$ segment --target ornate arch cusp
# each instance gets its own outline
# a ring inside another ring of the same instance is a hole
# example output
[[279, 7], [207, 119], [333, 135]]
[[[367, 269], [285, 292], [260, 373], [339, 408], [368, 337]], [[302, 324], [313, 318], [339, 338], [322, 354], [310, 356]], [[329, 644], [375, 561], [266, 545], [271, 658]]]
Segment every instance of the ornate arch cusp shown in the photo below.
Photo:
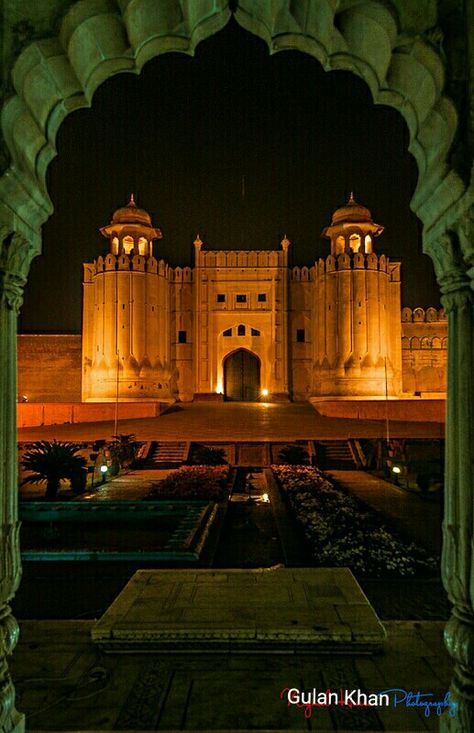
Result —
[[411, 206], [428, 229], [461, 198], [464, 191], [463, 182], [447, 164], [447, 155], [457, 127], [457, 115], [454, 106], [444, 94], [444, 67], [439, 53], [420, 34], [405, 28], [395, 6], [373, 0], [352, 4], [339, 0], [233, 0], [205, 0], [199, 3], [194, 0], [80, 0], [72, 4], [61, 21], [59, 35], [31, 42], [16, 59], [11, 75], [14, 93], [5, 102], [2, 113], [2, 131], [11, 162], [0, 181], [0, 201], [7, 201], [12, 218], [19, 217], [37, 232], [52, 211], [45, 181], [47, 167], [56, 153], [55, 140], [61, 122], [70, 111], [90, 105], [94, 92], [104, 80], [120, 72], [139, 73], [145, 62], [162, 53], [178, 50], [192, 55], [197, 44], [223, 27], [233, 13], [242, 26], [265, 40], [271, 53], [283, 50], [300, 50], [316, 58], [326, 70], [350, 70], [364, 79], [370, 88], [375, 103], [389, 105], [400, 111], [407, 123], [410, 136], [410, 149], [417, 161], [419, 178]]

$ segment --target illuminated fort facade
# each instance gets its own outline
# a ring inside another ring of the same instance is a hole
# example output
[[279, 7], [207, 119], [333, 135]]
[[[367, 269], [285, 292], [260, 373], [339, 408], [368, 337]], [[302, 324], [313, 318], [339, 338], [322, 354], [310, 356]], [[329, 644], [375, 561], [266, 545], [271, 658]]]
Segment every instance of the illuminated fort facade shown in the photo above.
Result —
[[336, 210], [323, 234], [329, 241], [329, 254], [310, 267], [288, 267], [289, 240], [284, 236], [278, 251], [209, 251], [197, 235], [194, 267], [171, 267], [153, 253], [162, 231], [153, 226], [149, 214], [136, 206], [134, 199], [114, 213], [111, 223], [100, 230], [109, 243], [107, 254], [84, 266], [83, 330], [82, 337], [82, 401], [185, 401], [201, 398], [241, 400], [306, 400], [316, 397], [384, 397], [445, 391], [447, 324], [443, 310], [401, 308], [401, 267], [378, 251], [378, 239], [384, 228], [373, 221], [370, 211], [351, 197], [347, 204]]

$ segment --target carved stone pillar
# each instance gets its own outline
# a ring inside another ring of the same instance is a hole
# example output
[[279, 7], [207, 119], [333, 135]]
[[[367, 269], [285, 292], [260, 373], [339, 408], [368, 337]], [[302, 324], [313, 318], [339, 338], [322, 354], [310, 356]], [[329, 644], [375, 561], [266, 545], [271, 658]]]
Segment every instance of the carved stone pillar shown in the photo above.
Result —
[[17, 234], [12, 235], [0, 230], [0, 729], [1, 733], [19, 733], [24, 730], [24, 716], [15, 709], [15, 690], [9, 673], [7, 659], [12, 652], [18, 640], [18, 625], [11, 613], [9, 604], [19, 585], [21, 574], [18, 511], [16, 411], [16, 351], [17, 317], [22, 301], [23, 290], [32, 257], [37, 253], [31, 243]]
[[[438, 278], [442, 292], [442, 302], [448, 316], [448, 391], [446, 432], [445, 507], [443, 526], [443, 543], [442, 572], [443, 582], [453, 606], [453, 612], [445, 630], [445, 644], [455, 663], [451, 692], [452, 699], [457, 705], [456, 715], [443, 714], [440, 730], [451, 733], [463, 733], [474, 730], [474, 295], [456, 238], [446, 237], [439, 247], [444, 250], [444, 264], [438, 259]], [[440, 264], [444, 265], [442, 274]]]

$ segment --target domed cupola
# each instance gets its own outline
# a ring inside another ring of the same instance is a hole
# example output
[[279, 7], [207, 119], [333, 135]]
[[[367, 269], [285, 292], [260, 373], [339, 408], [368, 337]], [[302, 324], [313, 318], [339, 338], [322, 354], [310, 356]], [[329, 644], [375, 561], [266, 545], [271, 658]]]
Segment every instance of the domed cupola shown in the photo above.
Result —
[[132, 192], [128, 205], [117, 209], [114, 213], [112, 219], [112, 224], [133, 224], [138, 223], [148, 227], [152, 227], [150, 214], [145, 210], [137, 207], [134, 199], [134, 195]]
[[336, 209], [332, 216], [331, 225], [322, 230], [322, 236], [329, 238], [331, 242], [331, 255], [354, 252], [369, 253], [373, 252], [373, 239], [384, 232], [384, 227], [373, 222], [370, 210], [356, 201], [352, 192], [347, 204]]
[[110, 240], [110, 252], [115, 255], [129, 254], [136, 254], [148, 257], [153, 255], [152, 244], [153, 240], [162, 238], [161, 229], [153, 227], [150, 215], [146, 210], [137, 207], [132, 193], [128, 204], [124, 207], [117, 209], [114, 213], [110, 224], [100, 229], [101, 234]]

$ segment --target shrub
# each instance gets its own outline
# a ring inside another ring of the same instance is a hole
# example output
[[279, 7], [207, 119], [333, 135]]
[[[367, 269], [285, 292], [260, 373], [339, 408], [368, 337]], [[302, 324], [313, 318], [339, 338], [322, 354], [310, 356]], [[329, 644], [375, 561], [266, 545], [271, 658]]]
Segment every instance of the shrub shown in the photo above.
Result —
[[283, 447], [279, 452], [278, 457], [281, 462], [285, 464], [296, 465], [304, 465], [309, 463], [309, 458], [307, 450], [302, 445], [296, 444], [291, 444]]
[[195, 465], [215, 466], [227, 464], [225, 449], [221, 448], [212, 447], [200, 444], [193, 446], [191, 454], [190, 464]]
[[173, 500], [182, 499], [222, 500], [227, 494], [228, 466], [184, 466], [172, 472], [162, 481], [154, 486], [145, 499], [161, 499]]

